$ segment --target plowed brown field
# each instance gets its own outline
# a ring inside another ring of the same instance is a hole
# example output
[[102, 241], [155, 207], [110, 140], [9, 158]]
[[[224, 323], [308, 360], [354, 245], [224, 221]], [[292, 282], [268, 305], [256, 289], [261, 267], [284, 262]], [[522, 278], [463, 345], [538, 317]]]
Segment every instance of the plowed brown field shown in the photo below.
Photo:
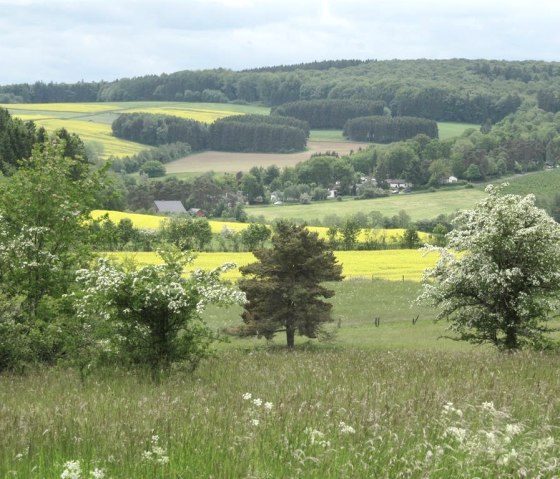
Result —
[[211, 170], [217, 172], [229, 172], [246, 171], [255, 166], [261, 166], [265, 167], [273, 164], [279, 167], [292, 166], [299, 162], [310, 158], [311, 154], [335, 151], [341, 156], [346, 155], [353, 151], [368, 147], [368, 143], [350, 142], [337, 142], [309, 141], [307, 151], [286, 154], [270, 153], [238, 153], [215, 151], [209, 151], [193, 154], [187, 157], [165, 164], [167, 173], [205, 172]]

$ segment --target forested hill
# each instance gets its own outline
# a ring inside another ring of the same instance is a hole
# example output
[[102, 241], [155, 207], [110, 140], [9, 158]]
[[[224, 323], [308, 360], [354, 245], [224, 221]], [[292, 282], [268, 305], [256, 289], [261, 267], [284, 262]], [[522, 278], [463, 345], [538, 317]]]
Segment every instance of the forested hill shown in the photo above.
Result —
[[150, 75], [107, 82], [82, 82], [71, 84], [38, 82], [33, 84], [8, 85], [0, 87], [0, 103], [23, 102], [150, 101], [257, 102], [272, 106], [300, 100], [325, 99], [353, 99], [382, 101], [397, 116], [419, 116], [440, 121], [495, 122], [516, 110], [522, 105], [537, 106], [547, 111], [560, 111], [560, 62], [476, 60], [455, 59], [451, 60], [419, 60], [377, 61], [339, 60], [239, 71], [220, 69], [196, 71], [183, 71], [170, 74]]

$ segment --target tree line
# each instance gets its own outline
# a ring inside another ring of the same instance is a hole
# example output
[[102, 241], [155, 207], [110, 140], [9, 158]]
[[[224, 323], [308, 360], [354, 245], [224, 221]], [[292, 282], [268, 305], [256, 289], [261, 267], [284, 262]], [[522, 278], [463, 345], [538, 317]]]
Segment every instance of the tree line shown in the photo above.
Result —
[[295, 102], [286, 103], [276, 107], [271, 110], [271, 115], [276, 115], [293, 117], [307, 122], [312, 129], [343, 129], [346, 122], [351, 118], [384, 114], [385, 104], [383, 101], [371, 101], [346, 99], [330, 100], [327, 99], [323, 100], [303, 100]]
[[194, 120], [181, 118], [176, 116], [159, 114], [145, 113], [124, 113], [112, 122], [112, 131], [114, 135], [120, 138], [145, 144], [155, 146], [177, 142], [188, 143], [193, 151], [198, 151], [206, 149], [208, 145], [208, 137], [207, 126], [203, 123]]
[[376, 116], [364, 116], [362, 117], [352, 118], [348, 119], [344, 126], [343, 134], [348, 138], [355, 141], [363, 141], [379, 143], [390, 143], [414, 137], [419, 134], [423, 134], [431, 138], [438, 138], [438, 127], [435, 121], [422, 118], [408, 117], [402, 116], [398, 117]]
[[316, 62], [298, 65], [274, 67], [236, 72], [224, 69], [188, 71], [121, 79], [109, 82], [81, 82], [74, 84], [43, 83], [7, 85], [0, 87], [0, 102], [155, 101], [177, 101], [258, 102], [272, 106], [303, 100], [339, 99], [368, 101], [382, 101], [397, 116], [418, 116], [440, 121], [468, 122], [481, 124], [488, 120], [494, 123], [518, 109], [521, 104], [532, 106], [537, 104], [537, 95], [541, 94], [541, 108], [550, 103], [544, 100], [548, 91], [560, 88], [560, 64], [556, 62], [530, 61], [499, 61], [458, 59], [448, 60], [423, 60], [350, 61]]
[[243, 152], [291, 152], [305, 149], [307, 139], [309, 135], [309, 125], [305, 122], [295, 118], [280, 116], [250, 115], [235, 115], [218, 119], [209, 126], [209, 145], [212, 150]]
[[[123, 113], [112, 124], [112, 131], [115, 136], [125, 139], [155, 146], [165, 145], [176, 142], [189, 145], [192, 151], [211, 149], [223, 151], [250, 152], [285, 152], [300, 151], [304, 149], [309, 135], [309, 127], [306, 122], [290, 117], [259, 115], [235, 115], [218, 119], [209, 126], [199, 121], [168, 115], [145, 113]], [[138, 161], [128, 160], [128, 166], [141, 163], [141, 159], [137, 158]]]

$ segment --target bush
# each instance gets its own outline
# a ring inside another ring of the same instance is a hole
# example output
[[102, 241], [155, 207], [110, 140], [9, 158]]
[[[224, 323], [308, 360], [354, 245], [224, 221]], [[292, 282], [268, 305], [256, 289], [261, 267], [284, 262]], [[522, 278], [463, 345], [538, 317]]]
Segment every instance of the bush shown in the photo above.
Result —
[[[175, 249], [169, 248], [159, 252], [164, 264], [138, 267], [134, 265], [111, 264], [107, 259], [100, 259], [94, 269], [86, 269], [78, 271], [77, 280], [82, 289], [75, 296], [77, 315], [86, 326], [98, 323], [97, 317], [105, 318], [112, 327], [112, 332], [105, 339], [124, 358], [134, 364], [148, 366], [154, 381], [159, 381], [160, 375], [168, 371], [173, 363], [181, 361], [186, 362], [192, 370], [209, 354], [209, 348], [215, 336], [202, 320], [200, 314], [208, 303], [223, 305], [243, 302], [245, 298], [242, 293], [221, 283], [219, 275], [235, 266], [230, 263], [209, 272], [196, 270], [184, 277], [184, 269], [192, 260]], [[84, 331], [89, 331], [92, 327], [83, 327]]]
[[156, 177], [160, 177], [165, 176], [166, 172], [165, 166], [159, 161], [155, 160], [151, 160], [143, 164], [140, 169], [140, 173], [146, 174], [150, 178]]

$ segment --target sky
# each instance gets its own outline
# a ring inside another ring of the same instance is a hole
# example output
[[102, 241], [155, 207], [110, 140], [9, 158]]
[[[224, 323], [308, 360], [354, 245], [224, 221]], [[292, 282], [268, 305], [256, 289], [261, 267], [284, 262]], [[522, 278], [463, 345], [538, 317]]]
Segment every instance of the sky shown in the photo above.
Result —
[[440, 59], [455, 58], [560, 61], [560, 2], [556, 0], [282, 0], [0, 0], [0, 85], [16, 83], [96, 81], [188, 70], [224, 68], [233, 70], [334, 59]]

